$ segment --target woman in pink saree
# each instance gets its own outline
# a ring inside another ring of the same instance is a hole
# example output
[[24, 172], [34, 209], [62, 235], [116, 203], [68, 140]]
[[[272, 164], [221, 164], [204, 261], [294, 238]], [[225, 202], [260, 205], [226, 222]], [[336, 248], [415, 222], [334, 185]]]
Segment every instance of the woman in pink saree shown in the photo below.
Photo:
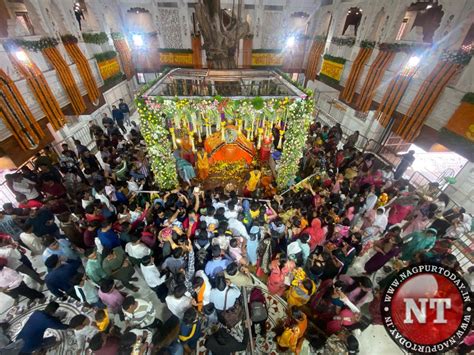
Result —
[[302, 233], [307, 234], [310, 236], [309, 244], [310, 246], [310, 250], [313, 251], [318, 245], [322, 245], [325, 239], [325, 234], [326, 234], [322, 226], [321, 220], [318, 218], [314, 218], [311, 223], [311, 226], [310, 226], [305, 229], [304, 229]]
[[285, 283], [285, 277], [291, 273], [295, 267], [295, 263], [290, 260], [285, 259], [287, 258], [277, 256], [275, 260], [273, 260], [270, 267], [271, 271], [269, 276], [267, 282], [268, 289], [271, 294], [282, 296], [288, 287]]

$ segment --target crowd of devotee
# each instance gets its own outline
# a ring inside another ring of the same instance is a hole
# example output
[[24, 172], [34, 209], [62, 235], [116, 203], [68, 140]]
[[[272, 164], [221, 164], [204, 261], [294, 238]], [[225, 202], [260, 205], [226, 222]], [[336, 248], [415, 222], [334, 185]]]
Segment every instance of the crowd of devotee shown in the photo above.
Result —
[[[6, 176], [7, 185], [16, 197], [17, 203], [6, 203], [0, 213], [0, 291], [20, 303], [45, 305], [32, 313], [15, 336], [11, 336], [8, 322], [3, 323], [0, 332], [0, 347], [13, 355], [53, 351], [61, 340], [45, 334], [47, 329], [74, 331], [79, 353], [106, 354], [194, 354], [200, 343], [213, 354], [230, 354], [245, 351], [259, 337], [273, 336], [279, 353], [300, 353], [304, 342], [309, 343], [313, 352], [323, 354], [355, 354], [359, 352], [359, 337], [369, 325], [381, 325], [380, 300], [384, 288], [401, 268], [415, 262], [435, 262], [456, 269], [472, 286], [473, 268], [462, 270], [455, 256], [450, 253], [454, 241], [472, 228], [472, 217], [461, 207], [448, 208], [450, 200], [434, 183], [416, 191], [402, 176], [414, 159], [413, 152], [406, 153], [397, 167], [383, 165], [375, 155], [357, 150], [358, 132], [344, 138], [340, 125], [329, 127], [316, 121], [311, 125], [296, 182], [286, 193], [279, 195], [262, 183], [261, 174], [253, 170], [242, 192], [231, 186], [218, 186], [210, 189], [197, 177], [206, 175], [207, 164], [195, 165], [177, 150], [179, 169], [188, 168], [181, 186], [166, 192], [156, 191], [139, 125], [116, 114], [113, 120], [105, 114], [101, 124], [90, 122], [90, 133], [96, 143], [100, 159], [77, 139], [73, 145], [63, 144], [60, 154], [48, 147], [38, 155], [32, 168], [25, 167]], [[268, 320], [266, 289], [273, 296], [282, 298], [287, 304], [286, 312], [274, 327]], [[61, 302], [73, 300], [89, 311], [67, 319], [61, 311]], [[152, 300], [138, 296], [142, 287], [148, 287], [171, 316], [161, 319]], [[472, 351], [472, 333], [456, 350], [461, 353]], [[38, 262], [44, 264], [45, 273], [38, 270]]]

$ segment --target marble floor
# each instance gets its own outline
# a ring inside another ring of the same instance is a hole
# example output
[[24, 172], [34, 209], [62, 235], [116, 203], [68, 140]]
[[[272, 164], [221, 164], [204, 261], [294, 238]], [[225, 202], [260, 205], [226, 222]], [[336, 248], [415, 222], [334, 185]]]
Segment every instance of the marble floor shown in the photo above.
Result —
[[[393, 355], [403, 354], [387, 334], [383, 326], [377, 325], [371, 325], [357, 336], [360, 344], [360, 355], [380, 354]], [[278, 354], [274, 341], [272, 329], [279, 319], [285, 318], [285, 311], [286, 303], [282, 298], [269, 294], [264, 284], [259, 282], [266, 296], [268, 305], [270, 305], [269, 318], [267, 324], [268, 334], [266, 338], [258, 337], [256, 341], [256, 352], [260, 354], [266, 353], [272, 355]], [[15, 336], [19, 332], [31, 313], [35, 310], [42, 308], [46, 301], [41, 304], [34, 304], [31, 308], [26, 309], [26, 300], [22, 299], [16, 306], [10, 297], [0, 293], [0, 321], [7, 321], [13, 324], [8, 334]], [[138, 274], [139, 280], [135, 283], [139, 288], [138, 292], [124, 291], [133, 295], [138, 298], [142, 298], [150, 301], [154, 304], [158, 318], [163, 320], [169, 317], [170, 313], [165, 304], [160, 302], [153, 291], [149, 289], [139, 273]], [[73, 332], [53, 331], [46, 334], [55, 336], [62, 341], [50, 354], [78, 354]], [[92, 316], [92, 312], [70, 298], [69, 301], [59, 302], [61, 306], [60, 310], [66, 311], [67, 315], [65, 319], [69, 320], [74, 314], [85, 313]], [[44, 265], [39, 257], [30, 258], [39, 271], [45, 271]], [[301, 350], [301, 355], [315, 354], [307, 341]], [[40, 289], [39, 285], [25, 275], [25, 282], [34, 288]], [[198, 350], [197, 354], [205, 354], [205, 349], [202, 341]], [[117, 316], [114, 321], [118, 326], [122, 325]], [[46, 290], [45, 292], [49, 299], [55, 298]]]

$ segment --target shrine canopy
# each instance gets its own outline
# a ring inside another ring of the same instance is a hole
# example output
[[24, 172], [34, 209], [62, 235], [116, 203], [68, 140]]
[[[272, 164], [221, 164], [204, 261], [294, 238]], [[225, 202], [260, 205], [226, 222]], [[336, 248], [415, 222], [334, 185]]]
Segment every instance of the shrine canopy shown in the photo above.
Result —
[[[156, 183], [163, 190], [174, 189], [178, 184], [174, 151], [186, 148], [193, 153], [206, 146], [208, 150], [212, 135], [212, 144], [234, 144], [230, 137], [238, 137], [241, 148], [245, 150], [245, 160], [249, 161], [248, 155], [261, 149], [263, 141], [275, 140], [275, 145], [281, 152], [281, 157], [277, 163], [276, 176], [278, 189], [285, 189], [293, 183], [297, 173], [310, 121], [313, 116], [313, 100], [311, 91], [303, 88], [281, 72], [262, 70], [226, 70], [184, 69], [178, 68], [163, 73], [152, 83], [146, 86], [135, 98], [141, 121], [141, 130], [147, 145], [147, 150]], [[215, 160], [226, 159], [225, 154], [216, 155]]]

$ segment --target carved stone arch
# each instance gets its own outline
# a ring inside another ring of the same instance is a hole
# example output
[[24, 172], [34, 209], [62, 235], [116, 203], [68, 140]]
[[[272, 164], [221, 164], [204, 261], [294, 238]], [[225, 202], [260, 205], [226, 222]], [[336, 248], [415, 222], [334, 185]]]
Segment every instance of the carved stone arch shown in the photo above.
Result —
[[50, 10], [49, 12], [53, 26], [55, 32], [61, 34], [61, 35], [72, 32], [67, 28], [66, 24], [65, 17], [61, 10], [58, 6], [54, 1], [51, 1], [50, 6]]
[[42, 17], [37, 9], [33, 3], [29, 0], [24, 0], [23, 2], [27, 10], [28, 16], [30, 20], [30, 21], [33, 25], [34, 31], [36, 35], [45, 35], [47, 32], [44, 26], [43, 18]]
[[140, 32], [147, 33], [156, 31], [156, 27], [150, 10], [142, 7], [132, 7], [134, 8], [129, 8], [126, 12], [125, 16], [126, 24], [128, 31], [133, 32]]
[[110, 6], [106, 5], [104, 7], [104, 13], [103, 13], [107, 28], [108, 28], [113, 32], [119, 32], [121, 28], [117, 20], [119, 17], [119, 15], [116, 10], [115, 12]]
[[[443, 29], [444, 36], [438, 40], [442, 45], [442, 47], [446, 49], [453, 50], [460, 49], [463, 44], [468, 45], [472, 45], [473, 30], [474, 22], [474, 9], [465, 17], [459, 22], [459, 19], [454, 18], [449, 25], [445, 26]], [[468, 38], [466, 37], [470, 37], [472, 43], [467, 43]]]
[[329, 31], [332, 21], [333, 16], [331, 11], [327, 11], [322, 17], [320, 23], [318, 27], [318, 30], [316, 34], [326, 36], [328, 35]]
[[103, 26], [102, 18], [103, 14], [102, 7], [100, 3], [95, 0], [91, 1], [92, 0], [88, 0], [84, 2], [88, 10], [84, 12], [85, 20], [82, 25], [86, 30], [97, 31], [101, 31]]
[[374, 41], [380, 41], [382, 34], [384, 20], [386, 21], [385, 17], [386, 15], [384, 7], [382, 7], [378, 12], [375, 17], [371, 27], [367, 34], [367, 40]]

